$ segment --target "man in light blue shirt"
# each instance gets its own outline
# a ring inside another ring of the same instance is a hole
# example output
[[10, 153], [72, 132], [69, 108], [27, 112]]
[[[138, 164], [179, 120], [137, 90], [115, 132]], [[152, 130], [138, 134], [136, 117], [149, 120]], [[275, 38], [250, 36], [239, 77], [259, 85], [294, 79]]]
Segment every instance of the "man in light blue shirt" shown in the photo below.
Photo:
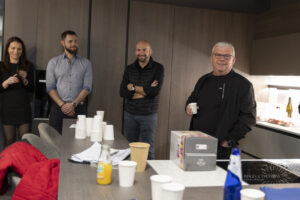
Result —
[[64, 52], [63, 54], [53, 58], [48, 62], [46, 74], [46, 85], [47, 91], [53, 102], [51, 109], [49, 123], [52, 126], [60, 133], [62, 133], [62, 122], [63, 118], [76, 118], [78, 114], [86, 114], [86, 105], [84, 101], [86, 97], [90, 92], [92, 88], [92, 67], [91, 63], [88, 59], [81, 57], [77, 55], [78, 47], [77, 40], [77, 36], [75, 32], [69, 30], [61, 33], [61, 44], [64, 48]]

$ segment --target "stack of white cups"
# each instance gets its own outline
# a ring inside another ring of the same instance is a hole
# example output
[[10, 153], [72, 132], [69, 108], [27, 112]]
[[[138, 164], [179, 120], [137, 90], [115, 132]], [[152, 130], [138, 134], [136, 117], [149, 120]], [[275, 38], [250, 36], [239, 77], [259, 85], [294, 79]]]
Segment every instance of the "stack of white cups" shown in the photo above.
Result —
[[102, 126], [103, 118], [99, 115], [95, 115], [93, 119], [93, 123], [91, 133], [90, 138], [92, 142], [101, 142], [102, 140]]
[[86, 120], [86, 131], [87, 137], [90, 137], [91, 136], [91, 132], [93, 127], [93, 123], [94, 119], [91, 117], [87, 117]]
[[103, 118], [101, 119], [104, 119], [104, 111], [98, 110], [100, 111], [96, 111], [96, 115], [99, 115]]
[[85, 139], [86, 137], [86, 116], [84, 115], [78, 115], [77, 124], [76, 122], [75, 137], [77, 139]]
[[114, 129], [113, 125], [106, 125], [105, 128], [104, 136], [103, 139], [106, 140], [114, 140]]

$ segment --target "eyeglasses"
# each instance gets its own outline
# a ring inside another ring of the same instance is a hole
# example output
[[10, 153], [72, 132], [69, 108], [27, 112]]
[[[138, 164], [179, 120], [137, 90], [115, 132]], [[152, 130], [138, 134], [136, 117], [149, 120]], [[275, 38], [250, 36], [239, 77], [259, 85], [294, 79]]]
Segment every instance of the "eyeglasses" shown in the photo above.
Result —
[[215, 58], [219, 60], [223, 58], [222, 57], [226, 60], [230, 60], [231, 58], [232, 56], [233, 58], [233, 55], [225, 54], [224, 55], [222, 54], [214, 53], [213, 56], [214, 54]]

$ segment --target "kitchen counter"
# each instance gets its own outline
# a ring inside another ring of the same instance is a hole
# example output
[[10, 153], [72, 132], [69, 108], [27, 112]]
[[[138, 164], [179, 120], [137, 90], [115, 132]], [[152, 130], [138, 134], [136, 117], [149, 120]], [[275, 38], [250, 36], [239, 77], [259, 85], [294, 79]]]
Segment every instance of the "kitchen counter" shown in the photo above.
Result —
[[266, 122], [261, 121], [257, 121], [256, 126], [258, 127], [265, 128], [272, 131], [278, 131], [276, 132], [281, 133], [290, 136], [298, 138], [300, 138], [300, 127], [293, 126], [287, 127], [279, 125]]

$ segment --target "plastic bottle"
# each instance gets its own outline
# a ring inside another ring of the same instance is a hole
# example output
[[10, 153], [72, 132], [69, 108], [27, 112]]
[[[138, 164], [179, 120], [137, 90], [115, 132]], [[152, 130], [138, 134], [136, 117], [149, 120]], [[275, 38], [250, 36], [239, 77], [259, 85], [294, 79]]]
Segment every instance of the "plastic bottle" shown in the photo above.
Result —
[[286, 108], [286, 112], [287, 112], [289, 118], [293, 117], [292, 116], [292, 112], [293, 110], [292, 106], [291, 97], [289, 97], [288, 103]]
[[103, 146], [102, 144], [101, 153], [98, 161], [97, 170], [97, 183], [103, 185], [111, 184], [112, 180], [112, 168], [110, 152], [110, 148], [109, 146], [104, 144]]
[[242, 188], [241, 182], [242, 182], [241, 162], [240, 157], [240, 150], [237, 148], [233, 148], [232, 151], [232, 153], [230, 157], [230, 162], [228, 166], [227, 173], [227, 175], [224, 187], [224, 195], [223, 200], [240, 200], [240, 191]]

